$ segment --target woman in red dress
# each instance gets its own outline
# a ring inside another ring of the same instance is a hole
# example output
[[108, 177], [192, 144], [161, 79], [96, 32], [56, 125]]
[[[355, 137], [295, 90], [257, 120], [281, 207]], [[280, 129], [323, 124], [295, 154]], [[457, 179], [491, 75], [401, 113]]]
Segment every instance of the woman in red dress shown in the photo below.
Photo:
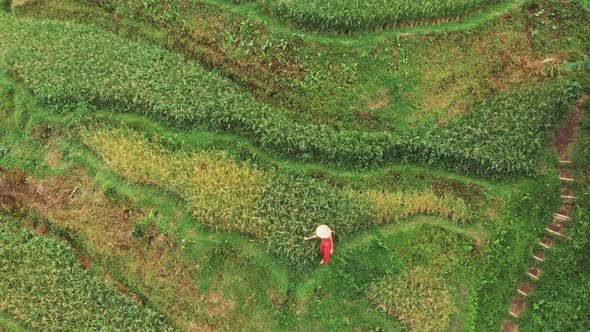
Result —
[[333, 252], [333, 241], [330, 228], [325, 225], [321, 225], [317, 227], [315, 234], [309, 237], [304, 237], [304, 240], [308, 240], [316, 238], [320, 238], [321, 240], [320, 248], [320, 252], [323, 256], [322, 260], [319, 264], [328, 264], [330, 257]]

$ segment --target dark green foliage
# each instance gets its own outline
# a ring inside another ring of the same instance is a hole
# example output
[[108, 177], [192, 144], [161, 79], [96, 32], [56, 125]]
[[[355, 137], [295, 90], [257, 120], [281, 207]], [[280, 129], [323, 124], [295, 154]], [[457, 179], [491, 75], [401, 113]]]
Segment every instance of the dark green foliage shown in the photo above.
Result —
[[565, 69], [575, 71], [590, 71], [590, 57], [588, 56], [584, 56], [583, 60], [579, 60], [574, 62], [567, 62], [563, 65]]
[[132, 231], [132, 235], [138, 238], [149, 238], [154, 236], [157, 232], [157, 223], [156, 225], [157, 220], [154, 212], [150, 211], [146, 217], [138, 222], [134, 225]]
[[464, 172], [487, 175], [508, 174], [533, 174], [537, 168], [537, 157], [547, 142], [547, 135], [556, 127], [557, 123], [567, 112], [579, 95], [580, 87], [575, 84], [566, 87], [558, 86], [548, 89], [513, 92], [491, 98], [476, 106], [463, 116], [452, 120], [449, 124], [426, 135], [425, 144], [426, 158], [431, 165], [446, 164], [454, 165], [457, 170]]
[[9, 313], [32, 328], [48, 331], [99, 330], [155, 330], [164, 331], [173, 330], [159, 314], [123, 296], [111, 285], [99, 280], [80, 267], [70, 249], [53, 237], [34, 236], [29, 232], [20, 231], [9, 221], [4, 218], [0, 222], [0, 293], [0, 299], [2, 310]]

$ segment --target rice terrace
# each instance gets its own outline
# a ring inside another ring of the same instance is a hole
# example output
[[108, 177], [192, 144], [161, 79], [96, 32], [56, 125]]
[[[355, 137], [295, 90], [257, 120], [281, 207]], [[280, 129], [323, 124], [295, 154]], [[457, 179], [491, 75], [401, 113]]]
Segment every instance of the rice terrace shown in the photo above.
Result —
[[590, 331], [590, 0], [0, 0], [0, 331]]

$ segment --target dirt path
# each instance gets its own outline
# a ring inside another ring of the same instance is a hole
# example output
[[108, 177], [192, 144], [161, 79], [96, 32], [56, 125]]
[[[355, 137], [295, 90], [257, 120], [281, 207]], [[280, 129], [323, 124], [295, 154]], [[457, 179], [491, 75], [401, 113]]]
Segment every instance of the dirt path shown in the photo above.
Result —
[[590, 99], [590, 94], [586, 93], [577, 101], [572, 114], [568, 120], [565, 126], [557, 129], [555, 135], [554, 143], [557, 149], [559, 154], [560, 160], [569, 160], [568, 151], [569, 146], [573, 141], [575, 137], [575, 129], [579, 126], [581, 118], [582, 110], [584, 104], [589, 97]]

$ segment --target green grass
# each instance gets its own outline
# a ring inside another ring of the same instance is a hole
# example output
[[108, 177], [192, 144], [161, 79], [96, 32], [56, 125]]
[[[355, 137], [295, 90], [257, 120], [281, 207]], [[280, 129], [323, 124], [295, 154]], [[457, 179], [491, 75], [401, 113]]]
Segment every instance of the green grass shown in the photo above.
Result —
[[0, 329], [5, 329], [2, 331], [13, 332], [24, 332], [28, 330], [24, 329], [21, 325], [14, 321], [14, 319], [3, 313], [0, 313]]
[[[281, 324], [280, 313], [271, 301], [282, 301], [287, 287], [285, 269], [264, 252], [264, 248], [239, 235], [213, 232], [191, 217], [184, 202], [168, 192], [143, 186], [133, 186], [113, 173], [68, 134], [63, 138], [56, 137], [70, 130], [78, 131], [80, 118], [59, 116], [42, 112], [28, 95], [14, 85], [16, 98], [21, 101], [10, 114], [3, 114], [0, 121], [5, 124], [22, 111], [21, 106], [27, 101], [31, 103], [24, 126], [30, 128], [52, 128], [48, 138], [39, 137], [35, 131], [22, 131], [11, 126], [0, 132], [0, 139], [12, 149], [0, 161], [0, 165], [9, 169], [16, 166], [24, 168], [32, 174], [28, 181], [60, 181], [60, 187], [74, 185], [79, 187], [82, 201], [79, 206], [57, 209], [55, 214], [40, 216], [48, 219], [56, 233], [75, 242], [80, 252], [91, 257], [101, 274], [113, 279], [138, 296], [173, 317], [175, 325], [188, 329], [195, 326], [232, 329], [238, 324], [257, 330], [276, 330]], [[152, 218], [155, 228], [151, 228], [137, 239], [132, 238], [121, 243], [121, 227], [127, 228], [127, 234], [131, 234], [135, 227]], [[170, 237], [169, 242], [149, 246], [149, 237]], [[81, 168], [97, 183], [93, 186], [84, 185], [84, 176], [78, 177]], [[57, 153], [59, 163], [50, 167], [44, 160], [50, 153]], [[116, 217], [123, 211], [139, 216], [127, 223]], [[209, 310], [223, 304], [233, 306], [219, 312]], [[44, 142], [50, 142], [39, 153], [35, 152], [36, 147]], [[249, 317], [247, 326], [237, 318]], [[217, 247], [226, 247], [231, 249], [219, 251]], [[180, 277], [177, 269], [185, 271]], [[197, 292], [190, 287], [203, 288]], [[109, 224], [118, 219], [114, 227]], [[155, 211], [158, 217], [151, 217]]]
[[[547, 75], [556, 75], [545, 70], [545, 65], [553, 69], [561, 60], [564, 52], [577, 61], [584, 52], [589, 39], [583, 29], [589, 22], [577, 3], [564, 4], [546, 0], [542, 4], [545, 15], [533, 16], [521, 1], [517, 4], [504, 4], [484, 18], [451, 26], [447, 24], [354, 37], [329, 37], [286, 30], [251, 13], [252, 7], [235, 13], [235, 5], [204, 4], [176, 8], [180, 17], [169, 15], [164, 3], [154, 3], [155, 9], [119, 4], [116, 12], [106, 12], [95, 6], [85, 6], [69, 1], [44, 1], [34, 3], [17, 10], [18, 15], [91, 23], [122, 34], [134, 40], [143, 39], [173, 50], [213, 68], [249, 89], [257, 99], [286, 110], [286, 117], [301, 123], [313, 123], [341, 129], [405, 132], [409, 129], [443, 123], [500, 91], [518, 89], [522, 86], [538, 84]], [[433, 57], [431, 49], [442, 49]], [[532, 49], [529, 40], [540, 46]], [[554, 58], [553, 62], [545, 63], [541, 61]], [[559, 38], [565, 34], [572, 38]]]
[[[287, 304], [282, 309], [278, 309], [281, 314], [265, 318], [270, 320], [279, 319], [285, 320], [284, 326], [289, 327], [298, 326], [302, 329], [307, 329], [308, 325], [301, 326], [302, 322], [316, 322], [314, 326], [321, 326], [327, 328], [371, 327], [375, 328], [398, 329], [399, 325], [374, 309], [368, 300], [350, 297], [354, 290], [361, 291], [367, 284], [363, 281], [347, 282], [345, 287], [351, 287], [352, 291], [348, 291], [343, 294], [339, 290], [342, 286], [343, 275], [356, 278], [363, 278], [363, 274], [355, 276], [349, 271], [360, 263], [351, 258], [347, 270], [336, 269], [341, 274], [333, 276], [333, 286], [325, 285], [316, 291], [317, 286], [309, 286], [324, 279], [323, 273], [333, 273], [333, 270], [317, 270], [320, 277], [313, 277], [310, 282], [305, 282], [305, 276], [296, 277], [294, 281], [295, 285], [293, 289], [299, 289], [296, 285], [301, 284], [303, 288], [295, 291], [300, 296], [294, 297], [287, 297]], [[243, 291], [243, 283], [238, 282], [236, 276], [247, 272], [252, 286], [257, 293], [256, 298], [265, 298], [267, 284], [260, 280], [268, 280], [268, 275], [263, 270], [259, 270], [257, 260], [245, 259], [240, 253], [246, 252], [246, 257], [252, 257], [249, 249], [239, 249], [249, 242], [238, 236], [213, 233], [216, 240], [208, 240], [208, 244], [203, 244], [203, 239], [213, 236], [208, 231], [197, 226], [192, 219], [188, 218], [181, 221], [174, 217], [169, 217], [168, 222], [161, 220], [164, 225], [173, 220], [180, 223], [178, 231], [181, 236], [189, 242], [188, 247], [194, 260], [205, 254], [208, 258], [205, 262], [208, 269], [203, 279], [212, 278], [227, 278], [225, 284], [216, 286], [226, 289], [232, 289], [236, 292]], [[398, 234], [391, 241], [389, 247], [395, 246], [402, 253], [400, 257], [405, 257], [405, 261], [408, 267], [428, 263], [433, 254], [440, 253], [443, 248], [449, 248], [448, 244], [453, 243], [457, 245], [457, 250], [465, 250], [461, 238], [469, 238], [458, 234], [467, 234], [471, 232], [464, 229], [458, 232], [447, 226], [442, 228], [434, 227], [440, 231], [428, 233], [419, 228], [416, 234], [407, 235], [402, 228], [391, 234]], [[21, 112], [20, 108], [26, 105], [29, 113], [28, 117], [21, 117], [25, 128], [34, 128], [38, 126], [28, 123], [32, 121], [42, 121], [43, 118], [48, 119], [61, 120], [61, 124], [66, 127], [77, 128], [79, 123], [91, 124], [95, 121], [89, 113], [68, 113], [61, 115], [43, 113], [38, 110], [32, 100], [27, 103], [27, 97], [18, 92], [15, 99], [19, 101], [14, 114]], [[105, 187], [113, 188], [115, 193], [124, 193], [123, 197], [134, 197], [138, 200], [145, 200], [144, 206], [154, 205], [154, 199], [167, 193], [139, 186], [135, 190], [124, 189], [129, 185], [115, 176], [109, 175], [101, 182]], [[367, 262], [371, 262], [366, 268], [374, 272], [372, 276], [377, 276], [387, 272], [381, 272], [384, 265], [379, 261], [373, 261], [368, 257], [375, 250], [357, 251], [358, 247], [345, 245], [349, 241], [354, 242], [354, 236], [348, 236], [345, 241], [337, 242], [338, 253], [332, 266], [337, 266], [339, 256], [346, 261], [350, 257], [366, 257]], [[508, 210], [528, 211], [536, 211], [540, 213], [529, 217], [535, 219], [552, 206], [542, 199], [538, 199], [536, 192], [531, 195], [526, 190], [524, 195], [517, 193], [513, 196], [517, 200], [522, 196], [526, 197], [516, 208]], [[488, 300], [483, 302], [485, 310], [497, 310], [501, 312], [505, 312], [505, 304], [501, 301], [489, 300], [490, 297], [496, 299], [494, 291], [480, 293], [473, 291], [477, 287], [470, 287], [469, 298], [474, 299], [480, 296]], [[442, 245], [436, 250], [430, 251], [427, 246], [422, 253], [411, 248], [419, 247], [416, 243], [433, 243], [433, 240], [426, 240], [418, 236], [427, 234], [442, 241], [448, 240], [451, 242]], [[86, 159], [93, 160], [89, 165], [100, 165], [99, 161], [90, 157], [76, 157], [82, 147], [79, 145], [73, 145], [67, 148], [69, 157], [65, 160], [74, 161], [76, 165]], [[465, 307], [460, 307], [457, 314], [459, 318], [450, 318], [451, 323], [458, 320], [468, 322], [473, 322], [475, 313], [472, 307], [475, 304], [470, 304]], [[461, 279], [467, 274], [462, 274], [459, 270], [455, 270], [449, 274], [455, 276], [450, 279], [444, 279], [448, 285], [459, 284], [469, 279]], [[497, 326], [498, 322], [492, 316], [488, 316], [484, 313], [478, 316], [478, 324], [485, 326]], [[256, 321], [261, 321], [258, 315], [264, 315], [264, 311], [257, 310], [249, 312], [237, 312], [234, 317], [251, 317]], [[510, 262], [506, 263], [502, 260], [510, 256], [502, 252], [494, 262], [503, 267], [510, 266]], [[486, 271], [486, 281], [489, 276], [498, 277], [497, 270], [488, 267], [481, 272]], [[32, 141], [42, 138], [34, 135], [34, 131], [20, 131], [12, 129], [23, 136], [33, 135]], [[183, 148], [181, 143], [169, 142], [170, 146], [182, 153], [187, 147]], [[227, 326], [215, 319], [207, 320], [216, 327]], [[169, 214], [174, 215], [176, 209], [182, 209], [182, 204], [178, 206], [171, 205]], [[333, 301], [339, 304], [342, 298], [352, 304], [343, 306], [336, 306]], [[504, 227], [498, 226], [498, 235], [509, 234]], [[437, 266], [448, 266], [442, 260], [428, 267], [433, 268]], [[545, 207], [539, 211], [528, 204], [536, 206], [537, 202]], [[505, 225], [509, 228], [519, 223], [507, 221]], [[523, 243], [529, 243], [529, 238], [515, 247], [522, 249]], [[133, 283], [140, 283], [131, 276], [126, 276]], [[43, 158], [36, 155], [34, 159], [41, 163]], [[451, 253], [448, 257], [453, 261], [457, 255]], [[231, 298], [232, 291], [229, 291], [224, 297]], [[248, 294], [240, 293], [240, 298], [247, 298]], [[461, 298], [452, 297], [451, 301], [461, 301]], [[507, 281], [506, 289], [514, 289]], [[201, 287], [210, 287], [204, 280]], [[418, 241], [413, 244], [403, 242], [413, 240]], [[335, 317], [328, 320], [322, 319], [325, 316]], [[265, 264], [273, 265], [272, 260], [268, 260]], [[152, 140], [159, 142], [158, 138], [152, 136]], [[147, 128], [155, 128], [155, 126], [147, 124]], [[158, 207], [158, 210], [166, 211], [164, 207]], [[550, 192], [546, 187], [539, 190]], [[10, 160], [3, 159], [3, 163], [9, 163]], [[187, 151], [195, 151], [189, 146]], [[164, 294], [156, 294], [155, 299]], [[229, 243], [225, 244], [222, 239], [226, 239]], [[213, 290], [221, 290], [222, 288], [214, 288]], [[146, 191], [153, 193], [145, 195]], [[443, 231], [448, 228], [452, 231]], [[200, 230], [195, 233], [195, 228]], [[285, 279], [285, 274], [280, 277]], [[13, 160], [18, 158], [11, 156]], [[216, 249], [219, 245], [222, 249]], [[252, 250], [258, 250], [253, 246]]]
[[[425, 316], [446, 312], [444, 321], [455, 329], [467, 328], [470, 323], [465, 315], [476, 294], [467, 291], [479, 278], [477, 270], [486, 249], [482, 245], [481, 238], [473, 238], [468, 235], [461, 235], [444, 228], [448, 223], [436, 218], [419, 216], [412, 218], [406, 224], [369, 230], [355, 236], [336, 248], [341, 254], [334, 257], [334, 261], [330, 268], [316, 271], [311, 278], [299, 287], [296, 294], [297, 301], [309, 303], [302, 310], [301, 319], [305, 321], [315, 321], [320, 319], [316, 313], [328, 309], [333, 319], [326, 320], [321, 326], [326, 329], [332, 329], [348, 323], [348, 328], [356, 328], [354, 316], [363, 316], [352, 309], [372, 303], [382, 311], [385, 307], [413, 311], [400, 318], [400, 326], [388, 326], [376, 320], [373, 329], [397, 330], [404, 326], [412, 329], [429, 330]], [[417, 292], [401, 294], [395, 299], [388, 298], [385, 292], [388, 287], [399, 287], [398, 277], [415, 269], [425, 269], [446, 289], [455, 295], [447, 297], [446, 303], [440, 298], [438, 303], [430, 303], [425, 299], [422, 307], [407, 304], [416, 303], [421, 294]], [[440, 305], [439, 309], [434, 309], [435, 305]], [[416, 322], [423, 319], [422, 325]]]
[[506, 316], [506, 309], [530, 261], [532, 249], [536, 246], [546, 226], [552, 219], [552, 213], [559, 208], [559, 182], [557, 177], [545, 175], [518, 187], [505, 198], [500, 218], [494, 222], [494, 229], [490, 251], [481, 281], [477, 286], [478, 300], [474, 325], [483, 330], [495, 330]]
[[572, 219], [565, 224], [567, 228], [566, 233], [572, 240], [560, 240], [546, 254], [546, 260], [541, 266], [543, 275], [541, 281], [535, 284], [535, 288], [528, 301], [530, 310], [524, 312], [519, 330], [526, 331], [553, 330], [557, 329], [582, 331], [590, 329], [590, 321], [587, 314], [590, 295], [590, 278], [588, 274], [590, 263], [588, 252], [590, 252], [590, 204], [590, 184], [586, 176], [590, 173], [590, 102], [586, 102], [586, 106], [582, 116], [581, 126], [577, 129], [575, 146], [571, 151], [572, 158], [575, 162], [572, 168], [575, 173], [576, 183], [572, 188], [577, 199], [571, 213]]
[[[587, 51], [588, 37], [583, 34], [588, 19], [575, 2], [542, 1], [485, 23], [474, 17], [478, 32], [467, 21], [437, 26], [406, 28], [416, 35], [401, 38], [394, 32], [346, 36], [290, 36], [295, 30], [258, 21], [257, 4], [200, 5], [166, 9], [163, 2], [137, 7], [106, 7], [106, 12], [68, 2], [48, 1], [17, 9], [18, 16], [48, 7], [47, 16], [93, 22], [140, 42], [134, 44], [95, 28], [0, 17], [0, 56], [20, 78], [19, 85], [4, 76], [0, 80], [0, 166], [27, 170], [30, 184], [49, 184], [63, 178], [65, 187], [79, 186], [78, 209], [44, 214], [55, 230], [70, 237], [96, 264], [89, 272], [115, 279], [183, 329], [324, 330], [379, 330], [428, 329], [433, 322], [450, 330], [497, 330], [506, 313], [506, 307], [530, 259], [530, 251], [557, 204], [554, 156], [546, 148], [549, 135], [563, 118], [580, 89], [588, 89], [581, 74], [563, 73], [558, 65], [565, 58], [577, 60]], [[522, 316], [522, 329], [534, 330], [546, 325], [584, 329], [586, 250], [584, 222], [571, 230], [581, 238], [557, 253], [576, 269], [547, 265], [548, 285], [540, 285], [529, 316]], [[313, 267], [319, 260], [316, 243], [300, 241], [319, 223], [336, 222], [336, 252], [329, 267]], [[126, 243], [104, 244], [114, 226], [100, 228], [112, 211], [130, 209], [136, 217], [125, 223], [122, 232], [135, 235]], [[418, 214], [449, 215], [426, 206], [434, 203], [452, 211], [453, 202], [465, 202], [470, 212], [470, 222], [461, 223], [402, 212], [411, 199]], [[211, 113], [228, 114], [218, 101], [228, 108], [245, 107], [265, 121], [283, 119], [285, 126], [248, 127], [254, 120], [236, 111], [237, 122], [210, 123]], [[540, 174], [531, 179], [494, 183], [436, 169], [440, 167], [490, 176], [489, 167], [504, 168], [503, 174]], [[390, 105], [377, 108], [371, 120], [355, 119], [350, 105], [372, 104], [389, 98]], [[386, 147], [388, 143], [373, 138], [384, 133], [403, 140], [403, 148], [387, 149], [367, 159], [366, 146]], [[229, 76], [229, 80], [171, 52], [159, 48], [174, 49]], [[244, 83], [252, 91], [282, 93], [271, 98], [253, 97], [233, 81]], [[315, 145], [301, 146], [318, 139], [319, 133], [337, 133]], [[269, 127], [288, 136], [258, 136]], [[80, 140], [80, 131], [100, 157], [88, 150]], [[399, 199], [397, 193], [425, 193], [429, 195]], [[264, 230], [283, 232], [271, 240], [264, 237]], [[435, 203], [445, 194], [460, 199]], [[572, 319], [557, 308], [566, 308], [578, 316]], [[278, 147], [275, 137], [287, 137]], [[355, 166], [385, 166], [359, 170]], [[415, 158], [422, 166], [406, 164]], [[130, 36], [135, 29], [145, 37]], [[336, 143], [334, 150], [319, 150]], [[433, 58], [432, 49], [443, 50]], [[445, 105], [435, 106], [438, 97]]]
[[264, 241], [272, 253], [300, 269], [311, 264], [315, 246], [302, 242], [301, 237], [313, 232], [315, 225], [328, 224], [338, 231], [338, 238], [344, 239], [350, 234], [366, 226], [397, 221], [411, 215], [426, 213], [448, 217], [458, 222], [470, 220], [470, 212], [463, 200], [449, 195], [437, 196], [428, 192], [405, 192], [355, 191], [348, 188], [336, 188], [299, 175], [269, 170], [261, 171], [249, 165], [236, 164], [224, 154], [207, 152], [187, 154], [169, 152], [157, 143], [151, 143], [140, 135], [131, 131], [93, 128], [82, 133], [84, 143], [97, 152], [110, 167], [123, 177], [140, 183], [153, 184], [175, 192], [190, 203], [194, 216], [203, 223], [215, 229], [245, 233]]

